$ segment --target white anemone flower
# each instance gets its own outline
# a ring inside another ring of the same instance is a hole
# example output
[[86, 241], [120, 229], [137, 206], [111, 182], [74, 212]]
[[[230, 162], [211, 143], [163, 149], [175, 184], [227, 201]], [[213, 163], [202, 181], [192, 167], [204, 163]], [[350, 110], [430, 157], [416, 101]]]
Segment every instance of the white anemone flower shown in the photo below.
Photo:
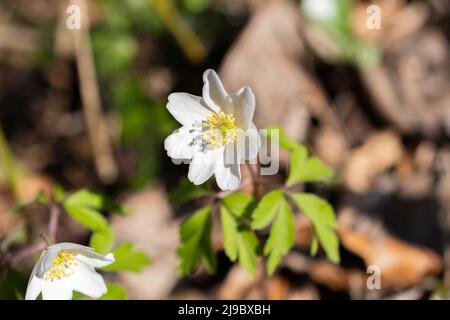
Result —
[[327, 21], [335, 18], [338, 13], [338, 0], [302, 0], [302, 6], [304, 14], [308, 17], [315, 20]]
[[190, 160], [188, 179], [196, 185], [202, 184], [214, 174], [219, 188], [223, 190], [234, 190], [239, 186], [241, 178], [240, 163], [244, 160], [251, 160], [256, 158], [261, 143], [257, 127], [252, 123], [255, 107], [255, 97], [250, 88], [245, 86], [233, 94], [229, 95], [224, 88], [218, 76], [214, 70], [209, 69], [204, 72], [203, 77], [204, 84], [201, 98], [187, 93], [172, 93], [168, 98], [167, 108], [172, 116], [183, 126], [166, 138], [164, 145], [168, 156], [176, 160]]
[[99, 298], [108, 291], [102, 276], [97, 273], [94, 268], [98, 268], [106, 266], [114, 262], [114, 257], [112, 253], [105, 255], [98, 254], [92, 248], [72, 243], [59, 243], [48, 247], [42, 254], [38, 262], [33, 270], [28, 283], [25, 300], [35, 300], [41, 292], [43, 300], [68, 300], [72, 299], [73, 290], [79, 292], [93, 298]]

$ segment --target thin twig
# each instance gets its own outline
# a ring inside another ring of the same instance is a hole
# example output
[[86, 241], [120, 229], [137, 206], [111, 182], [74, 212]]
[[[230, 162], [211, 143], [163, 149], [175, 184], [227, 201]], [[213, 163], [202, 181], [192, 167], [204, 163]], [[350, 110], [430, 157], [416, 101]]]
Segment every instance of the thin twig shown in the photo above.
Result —
[[26, 247], [18, 251], [13, 254], [7, 255], [3, 261], [0, 265], [11, 266], [15, 265], [16, 264], [23, 259], [24, 259], [37, 253], [44, 250], [47, 246], [46, 242], [41, 242], [28, 247]]
[[57, 242], [56, 241], [56, 237], [58, 228], [59, 217], [61, 212], [61, 209], [59, 205], [55, 204], [51, 204], [49, 208], [50, 216], [49, 218], [48, 233], [49, 240], [53, 243]]
[[118, 170], [113, 154], [112, 146], [107, 124], [102, 114], [101, 101], [97, 79], [91, 44], [89, 36], [89, 27], [88, 14], [85, 0], [77, 0], [73, 2], [80, 6], [82, 17], [82, 28], [78, 30], [73, 30], [75, 49], [75, 54], [79, 76], [80, 88], [89, 137], [91, 144], [97, 172], [103, 183], [111, 183], [117, 178]]
[[[11, 266], [15, 265], [20, 261], [41, 251], [45, 249], [49, 244], [45, 242], [41, 242], [24, 248], [12, 254], [6, 255], [2, 262], [0, 260], [0, 265]], [[57, 236], [59, 217], [61, 213], [61, 207], [57, 204], [52, 204], [48, 205], [49, 211], [48, 236], [51, 243], [55, 243]]]

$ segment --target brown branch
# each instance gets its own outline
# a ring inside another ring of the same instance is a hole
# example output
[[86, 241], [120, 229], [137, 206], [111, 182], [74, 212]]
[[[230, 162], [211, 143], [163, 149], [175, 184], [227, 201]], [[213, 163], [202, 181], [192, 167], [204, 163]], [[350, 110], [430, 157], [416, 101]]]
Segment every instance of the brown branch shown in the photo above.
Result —
[[101, 102], [91, 44], [89, 36], [89, 27], [88, 14], [85, 0], [77, 0], [73, 2], [81, 8], [82, 26], [80, 30], [72, 30], [74, 36], [75, 54], [79, 77], [81, 96], [83, 104], [89, 137], [91, 143], [96, 169], [100, 179], [105, 183], [111, 183], [117, 178], [118, 170], [113, 154], [110, 136], [109, 135], [107, 123], [102, 113]]

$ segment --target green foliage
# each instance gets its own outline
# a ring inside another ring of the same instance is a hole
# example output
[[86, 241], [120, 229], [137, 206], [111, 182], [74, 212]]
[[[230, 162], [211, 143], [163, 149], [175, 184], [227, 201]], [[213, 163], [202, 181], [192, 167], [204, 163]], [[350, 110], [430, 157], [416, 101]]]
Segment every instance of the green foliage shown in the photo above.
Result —
[[118, 213], [126, 213], [126, 209], [101, 194], [90, 191], [86, 189], [80, 189], [80, 190], [70, 195], [64, 200], [64, 204], [69, 206], [86, 207], [97, 210], [101, 210], [106, 211]]
[[[320, 243], [330, 260], [336, 263], [340, 262], [339, 253], [339, 243], [336, 231], [336, 221], [334, 211], [331, 205], [323, 199], [313, 194], [305, 193], [293, 193], [291, 196], [294, 201], [299, 208], [309, 219], [313, 225], [315, 234], [316, 234]], [[312, 248], [311, 251], [316, 252], [318, 248]], [[316, 247], [317, 243], [313, 245]]]
[[195, 199], [205, 196], [211, 193], [211, 191], [207, 190], [204, 186], [200, 186], [192, 184], [185, 176], [180, 181], [178, 185], [170, 194], [170, 200], [172, 203], [179, 204]]
[[192, 216], [187, 219], [180, 227], [180, 234], [181, 244], [178, 253], [179, 258], [180, 258], [179, 273], [184, 276], [195, 270], [201, 261], [209, 273], [213, 273], [215, 271], [216, 263], [215, 255], [211, 243], [212, 219], [210, 206], [199, 210]]
[[281, 190], [278, 189], [271, 192], [262, 198], [258, 206], [255, 210], [253, 216], [252, 227], [256, 229], [265, 229], [271, 222], [272, 225], [269, 237], [264, 248], [264, 255], [268, 256], [267, 269], [269, 275], [273, 274], [274, 271], [283, 256], [288, 253], [294, 242], [295, 226], [294, 217], [289, 205]]
[[272, 275], [276, 267], [280, 262], [282, 257], [288, 253], [294, 243], [295, 233], [295, 220], [291, 209], [285, 198], [283, 197], [277, 214], [272, 225], [269, 237], [264, 248], [264, 255], [268, 255], [267, 268], [268, 275]]
[[96, 230], [92, 235], [90, 239], [90, 243], [89, 246], [93, 248], [98, 252], [104, 254], [108, 253], [109, 252], [111, 248], [115, 238], [114, 233], [110, 227], [99, 230]]
[[276, 189], [267, 194], [262, 198], [257, 207], [253, 213], [252, 218], [252, 228], [258, 230], [266, 228], [272, 221], [274, 217], [279, 209], [283, 196], [282, 190]]
[[211, 0], [183, 0], [183, 5], [190, 11], [194, 13], [198, 13], [203, 11], [208, 8], [209, 4], [210, 4]]
[[255, 202], [253, 198], [250, 196], [238, 193], [230, 195], [221, 200], [221, 218], [224, 250], [232, 262], [239, 260], [240, 265], [252, 275], [256, 275], [256, 264], [260, 249], [258, 240], [255, 234], [245, 223], [244, 218], [249, 217]]
[[354, 36], [351, 25], [351, 19], [352, 9], [354, 4], [354, 0], [336, 0], [336, 9], [335, 14], [327, 18], [321, 17], [314, 17], [310, 16], [309, 18], [322, 28], [329, 35], [329, 40], [334, 42], [336, 51], [333, 57], [327, 57], [334, 60], [334, 62], [342, 62], [351, 63], [361, 68], [371, 68], [379, 64], [382, 56], [382, 48], [375, 43], [361, 40]]
[[[232, 262], [237, 262], [252, 275], [256, 275], [258, 259], [262, 256], [267, 257], [267, 274], [272, 276], [281, 260], [293, 247], [295, 238], [295, 217], [291, 205], [296, 205], [312, 222], [314, 230], [311, 245], [311, 255], [316, 255], [320, 244], [329, 259], [335, 263], [339, 263], [339, 243], [336, 231], [336, 221], [333, 209], [327, 201], [313, 194], [293, 192], [291, 188], [296, 184], [308, 182], [329, 182], [334, 174], [333, 169], [323, 164], [319, 158], [309, 155], [307, 148], [302, 144], [288, 137], [282, 129], [274, 127], [268, 130], [268, 136], [273, 139], [279, 139], [280, 146], [291, 153], [291, 159], [288, 177], [283, 187], [274, 189], [258, 200], [248, 195], [237, 193], [230, 194], [220, 200], [220, 213], [224, 251]], [[181, 259], [180, 268], [180, 274], [186, 275], [197, 267], [202, 259], [209, 272], [213, 272], [214, 258], [210, 239], [211, 227], [211, 209], [207, 207], [200, 210], [182, 224], [180, 232], [182, 243], [178, 253]], [[204, 195], [200, 190], [192, 191], [183, 185], [175, 194], [182, 200]], [[180, 196], [183, 192], [187, 193], [185, 198]], [[270, 230], [267, 238], [266, 230]], [[265, 239], [265, 244], [260, 241]]]
[[90, 241], [90, 246], [100, 253], [107, 253], [111, 248], [114, 242], [114, 232], [110, 227], [107, 220], [103, 215], [101, 211], [109, 211], [124, 212], [125, 210], [119, 205], [112, 202], [102, 195], [97, 193], [92, 192], [86, 189], [83, 189], [71, 194], [65, 198], [62, 204], [67, 213], [75, 220], [92, 231], [93, 232]]
[[286, 184], [290, 186], [297, 183], [314, 182], [329, 182], [332, 178], [334, 174], [333, 169], [326, 165], [318, 158], [314, 156], [308, 157], [306, 150], [302, 148], [294, 151], [291, 156], [290, 163], [290, 167], [289, 176]]
[[127, 300], [128, 298], [126, 290], [124, 287], [116, 283], [107, 282], [106, 284], [107, 288], [107, 293], [102, 296], [99, 300]]
[[103, 268], [104, 270], [111, 271], [125, 271], [140, 272], [144, 267], [148, 266], [151, 262], [151, 260], [144, 252], [135, 250], [132, 243], [123, 243], [112, 251], [113, 252], [115, 259], [114, 263]]
[[5, 270], [3, 268], [0, 274], [0, 300], [23, 300], [25, 295], [25, 290], [28, 280], [29, 275], [14, 269]]

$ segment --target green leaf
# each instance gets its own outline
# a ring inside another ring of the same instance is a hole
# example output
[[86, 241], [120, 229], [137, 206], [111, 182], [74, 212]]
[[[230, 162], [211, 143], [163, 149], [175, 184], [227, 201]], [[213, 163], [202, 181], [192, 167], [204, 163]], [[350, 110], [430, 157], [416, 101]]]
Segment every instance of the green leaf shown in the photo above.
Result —
[[18, 270], [6, 268], [2, 268], [0, 275], [0, 300], [15, 300], [19, 299], [22, 300], [25, 295], [25, 289], [26, 289], [29, 276], [29, 273], [23, 272]]
[[106, 284], [107, 288], [107, 293], [102, 296], [99, 300], [127, 300], [128, 298], [126, 289], [122, 286], [116, 283], [107, 282]]
[[314, 231], [312, 236], [310, 252], [311, 256], [313, 256], [313, 257], [317, 255], [318, 248], [319, 242], [317, 236]]
[[236, 236], [237, 238], [237, 229], [238, 223], [236, 217], [232, 215], [226, 207], [222, 205], [221, 208], [221, 221], [223, 238], [223, 242], [224, 250], [227, 255], [233, 262], [237, 260], [238, 256], [238, 250]]
[[133, 243], [123, 243], [113, 250], [115, 262], [109, 265], [101, 268], [108, 271], [125, 271], [140, 272], [144, 267], [148, 266], [151, 262], [151, 260], [144, 252], [133, 249]]
[[301, 177], [305, 167], [306, 162], [308, 157], [308, 152], [305, 146], [300, 146], [293, 151], [290, 158], [289, 173], [288, 178], [286, 182], [287, 186], [290, 186], [297, 183], [301, 182]]
[[198, 186], [193, 184], [186, 178], [182, 178], [178, 185], [170, 194], [170, 199], [172, 203], [179, 204], [198, 198], [208, 195], [211, 192], [207, 190], [202, 186]]
[[97, 210], [98, 211], [102, 210], [105, 211], [119, 213], [126, 213], [126, 209], [120, 205], [114, 202], [103, 195], [86, 189], [82, 189], [73, 193], [66, 198], [63, 204], [66, 206], [84, 207]]
[[109, 228], [108, 223], [106, 219], [102, 214], [95, 210], [87, 207], [76, 206], [72, 205], [68, 205], [67, 202], [63, 204], [65, 209], [72, 218], [81, 224], [93, 231], [100, 231]]
[[316, 182], [314, 181], [329, 182], [333, 178], [334, 172], [332, 168], [326, 165], [317, 157], [313, 156], [308, 159], [304, 168], [300, 173], [299, 178], [299, 182]]
[[65, 196], [65, 194], [64, 190], [60, 185], [56, 185], [53, 189], [53, 195], [56, 202], [62, 202]]
[[36, 196], [33, 202], [42, 205], [48, 205], [50, 201], [49, 200], [45, 194], [41, 190]]
[[104, 254], [108, 253], [110, 250], [114, 242], [114, 233], [112, 229], [108, 227], [109, 228], [101, 229], [103, 230], [94, 231], [92, 235], [91, 234], [90, 244], [89, 246], [93, 248], [98, 252]]
[[299, 148], [304, 147], [302, 144], [293, 139], [289, 138], [283, 128], [277, 126], [273, 126], [267, 129], [267, 135], [272, 139], [278, 139], [279, 141], [279, 145], [283, 148], [291, 152], [292, 152]]
[[97, 193], [95, 193], [86, 189], [82, 189], [75, 192], [68, 196], [65, 201], [64, 204], [68, 206], [85, 207], [93, 209], [101, 210], [103, 207], [103, 196]]
[[245, 217], [249, 218], [252, 212], [255, 207], [256, 203], [255, 199], [252, 196], [241, 193], [235, 193], [223, 198], [221, 201], [228, 209], [231, 213], [238, 217]]
[[315, 234], [317, 234], [319, 241], [329, 259], [335, 263], [339, 263], [340, 259], [339, 254], [339, 241], [336, 232], [336, 220], [333, 208], [327, 201], [313, 194], [305, 193], [292, 193], [292, 198], [300, 209], [308, 218], [314, 226]]
[[252, 215], [252, 223], [251, 225], [253, 229], [261, 230], [268, 226], [273, 219], [280, 205], [283, 198], [283, 193], [281, 189], [276, 189], [265, 195], [260, 201], [258, 205], [254, 211]]
[[199, 13], [205, 10], [209, 5], [211, 0], [183, 0], [183, 3], [186, 8], [193, 13]]
[[[223, 243], [225, 252], [232, 262], [236, 261], [239, 257], [239, 262], [243, 269], [247, 271], [252, 275], [256, 275], [256, 263], [259, 250], [259, 243], [255, 234], [246, 226], [242, 223], [239, 215], [235, 215], [227, 204], [236, 205], [235, 201], [225, 201], [223, 198], [221, 208], [221, 218], [223, 238]], [[246, 209], [237, 211], [242, 213]], [[252, 202], [251, 196], [249, 200]]]
[[216, 265], [215, 256], [211, 242], [212, 220], [210, 206], [199, 210], [185, 221], [184, 221], [180, 227], [180, 234], [181, 244], [178, 250], [178, 255], [180, 259], [179, 272], [182, 275], [187, 275], [197, 268], [197, 267], [201, 260], [209, 273], [214, 273]]
[[269, 256], [267, 263], [267, 271], [269, 275], [272, 275], [283, 256], [287, 254], [293, 245], [295, 236], [295, 223], [294, 216], [287, 200], [282, 196], [278, 210], [270, 231], [269, 237], [264, 248], [264, 254]]

